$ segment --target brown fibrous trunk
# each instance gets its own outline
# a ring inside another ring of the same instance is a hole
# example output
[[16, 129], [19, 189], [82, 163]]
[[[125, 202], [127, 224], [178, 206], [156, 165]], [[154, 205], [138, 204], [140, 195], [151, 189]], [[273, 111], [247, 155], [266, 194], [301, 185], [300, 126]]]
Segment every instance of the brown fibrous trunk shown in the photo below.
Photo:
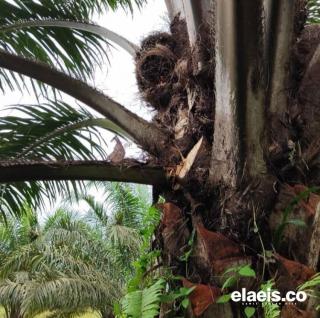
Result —
[[[153, 122], [168, 133], [172, 142], [158, 157], [149, 159], [171, 168], [171, 186], [170, 190], [154, 189], [165, 197], [166, 203], [160, 206], [162, 213], [162, 222], [158, 230], [156, 242], [161, 249], [164, 262], [176, 274], [186, 278], [180, 283], [188, 287], [195, 286], [195, 290], [190, 297], [193, 315], [200, 316], [218, 312], [214, 304], [221, 292], [221, 276], [228, 268], [247, 264], [256, 270], [257, 278], [242, 281], [240, 285], [257, 290], [260, 282], [275, 278], [277, 288], [283, 292], [295, 289], [320, 269], [314, 241], [317, 237], [317, 212], [319, 208], [320, 198], [315, 187], [320, 185], [320, 145], [318, 138], [320, 127], [320, 96], [318, 86], [320, 82], [320, 63], [315, 60], [315, 54], [320, 54], [320, 27], [307, 25], [303, 30], [304, 12], [299, 5], [288, 69], [289, 79], [285, 111], [279, 114], [266, 112], [265, 134], [262, 142], [266, 169], [265, 174], [254, 177], [247, 172], [245, 163], [236, 186], [229, 186], [225, 184], [214, 184], [209, 180], [211, 165], [211, 160], [214, 131], [214, 72], [215, 68], [214, 45], [214, 30], [203, 22], [200, 32], [197, 54], [201, 53], [201, 59], [205, 66], [195, 73], [193, 49], [189, 45], [186, 22], [177, 16], [172, 20], [170, 33], [155, 33], [144, 40], [136, 57], [136, 74], [141, 96], [155, 112]], [[305, 223], [306, 227], [299, 227], [294, 224], [285, 226], [277, 246], [275, 241], [286, 210], [290, 210], [290, 219], [299, 219]], [[283, 306], [282, 317], [310, 317], [305, 303], [300, 308]], [[191, 153], [200, 139], [201, 145], [196, 152], [195, 160], [191, 160], [186, 173], [181, 178], [181, 168], [185, 168]], [[235, 317], [236, 308], [221, 305], [220, 312], [226, 317]], [[190, 247], [190, 237], [194, 237], [191, 256], [187, 259], [182, 258]], [[266, 251], [273, 251], [273, 255], [266, 256]]]

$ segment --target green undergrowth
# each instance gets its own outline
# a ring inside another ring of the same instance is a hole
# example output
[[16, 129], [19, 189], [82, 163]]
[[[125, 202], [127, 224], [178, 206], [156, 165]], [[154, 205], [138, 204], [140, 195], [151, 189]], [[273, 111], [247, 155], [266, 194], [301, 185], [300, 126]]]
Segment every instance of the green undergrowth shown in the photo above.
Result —
[[[77, 316], [80, 318], [96, 318], [100, 317], [98, 313], [90, 312], [87, 313], [82, 315]], [[49, 317], [49, 313], [43, 313], [36, 316], [34, 317], [37, 318], [45, 318]], [[6, 318], [5, 312], [3, 308], [0, 308], [0, 318]]]

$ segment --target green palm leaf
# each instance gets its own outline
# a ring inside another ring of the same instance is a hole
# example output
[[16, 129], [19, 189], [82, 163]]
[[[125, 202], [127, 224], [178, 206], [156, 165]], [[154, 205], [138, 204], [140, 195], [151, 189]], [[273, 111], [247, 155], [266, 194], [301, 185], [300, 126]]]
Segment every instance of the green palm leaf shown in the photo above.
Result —
[[[122, 183], [112, 182], [95, 182], [90, 185], [91, 189], [102, 189], [104, 193], [102, 202], [98, 202], [93, 196], [85, 194], [80, 196], [79, 198], [74, 198], [74, 202], [78, 199], [87, 203], [88, 209], [86, 212], [86, 220], [93, 224], [96, 224], [103, 227], [117, 225], [126, 227], [135, 230], [139, 230], [142, 224], [143, 214], [149, 209], [144, 198], [140, 197], [130, 185]], [[143, 191], [147, 192], [146, 186], [143, 186]]]
[[86, 194], [82, 195], [79, 199], [84, 201], [88, 206], [89, 209], [87, 210], [85, 218], [89, 223], [94, 225], [97, 228], [104, 228], [108, 226], [109, 217], [108, 212], [106, 206], [106, 202], [98, 202], [95, 198], [94, 196]]
[[320, 1], [318, 0], [309, 0], [308, 3], [308, 22], [311, 23], [320, 23]]
[[109, 209], [113, 211], [114, 221], [115, 224], [127, 226], [133, 228], [138, 229], [141, 223], [142, 217], [143, 212], [145, 211], [145, 207], [142, 200], [140, 200], [138, 196], [135, 195], [129, 185], [125, 184], [117, 183], [104, 183], [104, 189], [107, 196], [106, 199], [109, 203]]
[[130, 54], [134, 57], [139, 47], [132, 43], [123, 37], [112, 31], [101, 26], [92, 23], [75, 21], [52, 19], [48, 19], [46, 20], [31, 20], [27, 21], [25, 20], [18, 22], [0, 26], [0, 33], [8, 33], [17, 32], [18, 30], [32, 28], [39, 28], [43, 27], [50, 28], [65, 28], [71, 30], [73, 29], [88, 32], [105, 39], [105, 40], [113, 42], [118, 45], [124, 49]]
[[62, 310], [67, 308], [71, 311], [77, 311], [80, 309], [84, 310], [92, 308], [96, 309], [99, 308], [111, 307], [111, 303], [113, 299], [112, 294], [113, 287], [106, 281], [100, 282], [102, 281], [92, 280], [93, 277], [81, 277], [76, 275], [68, 276], [61, 274], [56, 274], [56, 276], [49, 279], [45, 277], [42, 281], [34, 282], [28, 290], [28, 293], [22, 304], [22, 311], [30, 316], [48, 310]]
[[[17, 308], [28, 317], [44, 311], [50, 311], [58, 316], [75, 314], [90, 309], [94, 309], [104, 312], [111, 311], [113, 301], [121, 296], [121, 286], [109, 268], [109, 264], [104, 245], [96, 239], [90, 228], [81, 219], [77, 219], [74, 215], [66, 211], [64, 212], [60, 209], [54, 216], [47, 221], [37, 239], [8, 250], [0, 260], [0, 272], [2, 279], [0, 286], [0, 304], [10, 308]], [[28, 230], [21, 232], [21, 236], [28, 240]], [[19, 227], [28, 227], [25, 222], [18, 221]], [[34, 223], [33, 217], [29, 216], [29, 226]], [[23, 281], [20, 277], [22, 273], [26, 273]], [[11, 224], [12, 219], [7, 222]], [[3, 226], [2, 230], [7, 229]]]
[[[132, 189], [121, 184], [114, 184], [114, 190], [131, 192], [131, 196], [127, 195], [127, 201], [117, 203], [111, 200], [119, 199], [116, 194], [113, 198], [108, 191], [109, 204], [101, 205], [91, 197], [87, 196], [90, 208], [98, 211], [97, 218], [102, 217], [100, 233], [104, 231], [104, 235], [97, 234], [97, 226], [86, 222], [83, 218], [65, 208], [60, 208], [40, 226], [36, 216], [28, 206], [24, 206], [26, 213], [24, 217], [16, 220], [9, 216], [6, 226], [0, 224], [0, 305], [4, 306], [9, 313], [15, 311], [28, 317], [33, 317], [37, 314], [48, 310], [54, 317], [70, 317], [84, 311], [93, 309], [98, 311], [103, 315], [112, 311], [114, 301], [120, 299], [123, 294], [125, 283], [131, 270], [129, 262], [135, 259], [134, 250], [126, 243], [130, 238], [139, 240], [137, 229], [113, 223], [115, 220], [113, 216], [123, 209], [129, 210], [139, 206]], [[164, 283], [158, 283], [142, 292], [140, 301], [142, 317], [150, 317], [158, 311], [160, 294]], [[121, 244], [112, 244], [112, 229], [117, 231]], [[113, 187], [106, 187], [110, 191]], [[125, 228], [125, 233], [120, 233]]]
[[25, 272], [19, 272], [14, 275], [11, 279], [6, 279], [0, 282], [0, 304], [6, 308], [15, 308], [19, 313], [20, 306], [24, 298], [28, 288], [28, 283], [30, 279], [29, 274]]
[[[51, 101], [40, 105], [16, 105], [4, 111], [9, 112], [14, 111], [15, 115], [0, 116], [0, 161], [18, 160], [70, 160], [74, 159], [83, 160], [107, 160], [105, 137], [101, 133], [101, 128], [126, 137], [126, 133], [116, 125], [104, 118], [96, 118], [89, 112], [82, 108], [75, 109], [66, 103], [55, 101]], [[68, 197], [72, 191], [77, 193], [84, 188], [84, 182], [25, 182], [0, 185], [0, 212], [4, 215], [13, 214], [17, 215], [22, 213], [21, 207], [26, 203], [31, 207], [44, 206], [44, 197], [50, 198], [52, 202], [60, 195]]]
[[[13, 159], [49, 159], [66, 160], [71, 159], [94, 160], [99, 156], [105, 159], [106, 156], [104, 139], [99, 132], [94, 126], [104, 126], [108, 128], [109, 122], [104, 120], [98, 120], [83, 108], [76, 109], [64, 102], [50, 101], [48, 103], [37, 105], [17, 105], [5, 110], [6, 112], [11, 111], [19, 115], [11, 116], [11, 115], [0, 117], [0, 160]], [[117, 131], [116, 126], [110, 126], [110, 130]]]
[[37, 209], [47, 207], [47, 203], [54, 204], [58, 198], [63, 197], [67, 198], [71, 196], [72, 193], [80, 193], [84, 191], [86, 184], [82, 181], [47, 181], [43, 182], [19, 182], [7, 184], [0, 184], [0, 215], [5, 219], [10, 215], [18, 216], [19, 217], [25, 213], [25, 211], [22, 206], [27, 205], [36, 210]]
[[130, 250], [133, 252], [138, 252], [139, 248], [141, 244], [141, 240], [139, 236], [139, 232], [136, 230], [132, 228], [125, 226], [114, 224], [116, 225], [112, 225], [109, 229], [109, 234], [108, 236], [110, 240], [113, 245], [118, 247], [121, 249], [125, 248]]
[[[93, 25], [84, 27], [84, 22], [88, 23], [94, 12], [102, 13], [109, 8], [115, 11], [118, 7], [127, 8], [132, 11], [134, 2], [139, 8], [145, 0], [100, 0], [86, 0], [82, 1], [74, 0], [68, 1], [58, 0], [2, 0], [0, 4], [0, 48], [12, 53], [35, 59], [59, 68], [76, 77], [85, 80], [92, 77], [97, 66], [102, 65], [107, 53], [107, 42], [100, 32], [92, 33], [92, 29], [98, 30]], [[0, 87], [3, 91], [7, 86], [11, 89], [33, 88], [37, 90], [36, 82], [27, 80], [18, 74], [0, 69]], [[33, 27], [21, 28], [32, 21], [48, 21], [49, 20], [60, 20], [59, 28], [50, 23], [45, 26], [36, 27], [35, 22]], [[47, 93], [45, 85], [40, 85], [41, 93]], [[61, 26], [61, 21], [70, 21], [69, 25]], [[128, 46], [124, 38], [120, 42]], [[111, 33], [111, 40], [114, 39], [115, 33]], [[70, 22], [76, 23], [83, 23], [76, 26]]]

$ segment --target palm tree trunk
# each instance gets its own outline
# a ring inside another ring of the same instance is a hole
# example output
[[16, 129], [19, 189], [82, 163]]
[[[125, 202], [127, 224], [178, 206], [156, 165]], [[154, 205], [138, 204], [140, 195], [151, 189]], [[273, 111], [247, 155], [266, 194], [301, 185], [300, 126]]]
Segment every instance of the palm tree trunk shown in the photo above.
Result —
[[[175, 269], [175, 274], [184, 276], [197, 289], [189, 296], [195, 316], [239, 317], [243, 308], [234, 304], [224, 306], [225, 313], [221, 314], [222, 307], [215, 304], [215, 291], [224, 283], [217, 279], [225, 270], [240, 264], [253, 266], [257, 274], [257, 285], [265, 280], [274, 278], [278, 270], [283, 277], [276, 279], [276, 289], [289, 290], [297, 287], [297, 281], [288, 283], [295, 267], [303, 266], [306, 280], [314, 271], [300, 264], [308, 265], [310, 258], [318, 260], [314, 242], [319, 232], [317, 218], [313, 221], [312, 230], [297, 230], [300, 234], [311, 232], [306, 240], [311, 242], [311, 251], [307, 256], [301, 244], [297, 245], [299, 235], [283, 234], [290, 243], [276, 247], [278, 253], [286, 257], [275, 260], [276, 269], [266, 273], [265, 266], [257, 254], [264, 255], [265, 251], [273, 249], [272, 240], [283, 219], [280, 217], [288, 204], [306, 190], [301, 185], [316, 184], [306, 177], [306, 166], [302, 167], [298, 162], [307, 156], [307, 148], [298, 144], [302, 141], [298, 125], [295, 121], [299, 115], [296, 109], [300, 101], [295, 99], [299, 93], [296, 85], [305, 85], [294, 76], [296, 46], [305, 18], [305, 1], [280, 1], [276, 0], [262, 1], [231, 0], [201, 1], [184, 0], [174, 1], [166, 0], [172, 23], [172, 36], [178, 42], [182, 39], [175, 33], [178, 13], [185, 21], [190, 54], [177, 57], [177, 66], [181, 63], [179, 58], [191, 61], [192, 69], [189, 73], [189, 92], [179, 91], [190, 102], [190, 89], [207, 95], [208, 86], [201, 86], [202, 80], [210, 84], [213, 92], [211, 102], [214, 120], [211, 136], [202, 131], [204, 141], [188, 174], [173, 190], [163, 193], [168, 203], [162, 207], [163, 219], [159, 234], [162, 239], [162, 250], [165, 263]], [[196, 233], [192, 255], [185, 265], [181, 260], [192, 231]], [[316, 213], [317, 204], [310, 206], [308, 199], [318, 201], [320, 197], [309, 195], [306, 201], [296, 203], [305, 207], [301, 213], [306, 213], [307, 207], [311, 211], [308, 217], [313, 218]], [[310, 75], [310, 68], [316, 69], [312, 57], [304, 77], [310, 86], [310, 77], [319, 82], [316, 71]], [[198, 54], [203, 48], [204, 37], [208, 47], [211, 34], [212, 51], [210, 56]], [[196, 116], [199, 105], [195, 101], [187, 113]], [[290, 246], [298, 246], [307, 261], [290, 250]], [[180, 151], [188, 158], [191, 153], [192, 144], [186, 148], [180, 147]], [[174, 115], [175, 99], [167, 106]], [[294, 189], [290, 193], [281, 185], [287, 183]], [[207, 178], [201, 180], [200, 169], [207, 171]], [[207, 25], [212, 32], [202, 33], [202, 25]], [[189, 123], [196, 130], [195, 120], [189, 118]], [[212, 14], [204, 13], [207, 7], [213, 8]], [[306, 97], [306, 87], [303, 96], [304, 102], [310, 104]], [[196, 90], [190, 83], [196, 77]], [[300, 153], [296, 158], [293, 152], [299, 148]], [[292, 94], [288, 94], [289, 89], [296, 89]], [[317, 265], [312, 261], [315, 270], [319, 269]], [[311, 221], [304, 214], [307, 224]], [[179, 122], [180, 110], [175, 122]], [[319, 156], [319, 147], [315, 151]], [[316, 101], [318, 94], [313, 94]], [[284, 307], [283, 315], [287, 314]], [[302, 113], [307, 111], [300, 108]]]

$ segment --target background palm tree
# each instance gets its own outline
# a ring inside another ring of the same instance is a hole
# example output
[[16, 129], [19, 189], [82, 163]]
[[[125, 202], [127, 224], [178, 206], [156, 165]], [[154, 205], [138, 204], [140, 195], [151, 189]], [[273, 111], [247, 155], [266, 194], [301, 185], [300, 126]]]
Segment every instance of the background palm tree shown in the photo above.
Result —
[[148, 225], [142, 219], [148, 214], [147, 202], [137, 197], [129, 186], [120, 184], [104, 184], [107, 197], [100, 203], [90, 196], [82, 196], [89, 208], [82, 217], [63, 208], [59, 208], [56, 212], [45, 220], [44, 224], [40, 225], [37, 217], [31, 208], [25, 207], [25, 212], [19, 220], [10, 218], [1, 226], [0, 303], [6, 310], [8, 317], [32, 317], [40, 313], [49, 312], [55, 317], [69, 317], [91, 310], [99, 311], [102, 317], [113, 317], [113, 304], [125, 294], [126, 283], [133, 275], [132, 262], [137, 259], [142, 243], [141, 239], [137, 233]]

